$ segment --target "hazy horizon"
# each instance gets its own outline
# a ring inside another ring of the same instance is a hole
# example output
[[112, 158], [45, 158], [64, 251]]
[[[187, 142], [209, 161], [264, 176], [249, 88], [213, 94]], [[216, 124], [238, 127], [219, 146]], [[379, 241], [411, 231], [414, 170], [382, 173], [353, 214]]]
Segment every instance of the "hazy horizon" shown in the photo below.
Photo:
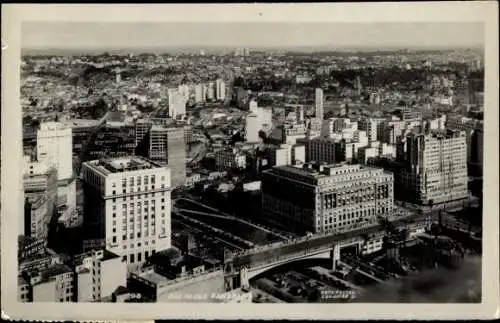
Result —
[[25, 22], [22, 26], [22, 42], [21, 46], [23, 50], [68, 50], [72, 51], [117, 50], [166, 49], [200, 48], [234, 48], [241, 47], [269, 49], [319, 48], [324, 49], [407, 49], [419, 48], [423, 49], [460, 48], [482, 48], [484, 44], [484, 27], [482, 23], [448, 23], [326, 23], [156, 23], [146, 22], [142, 23], [48, 22]]

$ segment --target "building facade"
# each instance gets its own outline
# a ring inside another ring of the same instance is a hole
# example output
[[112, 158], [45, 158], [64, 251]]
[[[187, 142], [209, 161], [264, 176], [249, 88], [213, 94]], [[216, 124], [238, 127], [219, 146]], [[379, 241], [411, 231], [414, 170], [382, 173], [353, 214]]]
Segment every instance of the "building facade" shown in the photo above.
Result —
[[55, 168], [57, 170], [58, 180], [73, 178], [72, 140], [72, 129], [62, 123], [54, 122], [48, 122], [46, 123], [42, 123], [37, 133], [37, 160], [42, 163]]
[[226, 97], [226, 87], [225, 82], [221, 79], [217, 79], [216, 82], [216, 99], [219, 101], [224, 101]]
[[405, 196], [414, 202], [425, 205], [443, 203], [468, 198], [467, 151], [466, 136], [465, 132], [457, 131], [448, 131], [444, 133], [414, 134], [408, 135], [406, 139], [406, 152], [399, 158], [406, 166], [402, 174], [402, 186], [406, 188]]
[[377, 224], [377, 216], [386, 216], [391, 214], [393, 210], [393, 175], [380, 169], [357, 165], [345, 165], [340, 164], [324, 166], [314, 169], [306, 165], [302, 168], [288, 166], [276, 167], [263, 172], [262, 187], [262, 200], [263, 214], [276, 224], [291, 230], [299, 232], [308, 231], [315, 233], [326, 232], [340, 232], [352, 230], [364, 226]]
[[320, 88], [316, 88], [315, 91], [315, 117], [320, 120], [323, 120], [324, 114], [324, 105], [323, 90]]
[[71, 268], [66, 265], [60, 264], [56, 264], [45, 268], [25, 273], [23, 277], [19, 280], [23, 283], [19, 285], [19, 298], [26, 302], [72, 302], [74, 299], [74, 290], [73, 286], [74, 280], [74, 274]]
[[82, 168], [84, 195], [84, 224], [94, 237], [102, 241], [101, 246], [118, 255], [129, 265], [129, 269], [141, 264], [150, 256], [157, 251], [169, 248], [171, 244], [170, 222], [171, 208], [170, 192], [171, 188], [171, 170], [145, 158], [135, 157], [117, 158], [106, 160], [97, 160], [84, 163]]
[[122, 261], [121, 257], [106, 250], [96, 250], [89, 253], [77, 256], [75, 260], [75, 289], [78, 302], [91, 302], [109, 300], [118, 287], [122, 286], [125, 287], [127, 283], [127, 267], [126, 262]]

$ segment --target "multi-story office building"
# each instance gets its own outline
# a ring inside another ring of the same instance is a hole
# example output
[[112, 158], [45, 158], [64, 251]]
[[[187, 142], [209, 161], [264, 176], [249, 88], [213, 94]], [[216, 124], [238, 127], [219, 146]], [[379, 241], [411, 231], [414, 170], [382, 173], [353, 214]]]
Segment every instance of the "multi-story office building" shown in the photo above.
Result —
[[72, 134], [72, 129], [63, 123], [55, 122], [49, 122], [41, 124], [37, 134], [37, 161], [48, 166], [53, 167], [57, 170], [58, 184], [58, 205], [66, 205], [68, 209], [72, 210], [76, 209], [76, 179], [73, 173]]
[[72, 129], [62, 123], [54, 122], [48, 122], [46, 123], [42, 123], [37, 133], [37, 160], [40, 162], [53, 167], [57, 170], [58, 180], [73, 178], [72, 142]]
[[406, 191], [401, 193], [408, 199], [421, 204], [435, 204], [448, 202], [468, 198], [467, 157], [466, 137], [465, 132], [455, 131], [448, 131], [444, 133], [416, 134], [409, 134], [406, 139], [406, 151], [403, 156], [399, 155], [399, 161], [404, 163], [405, 167], [401, 175], [402, 185]]
[[167, 128], [159, 125], [152, 125], [149, 131], [149, 149], [148, 158], [155, 161], [163, 162], [167, 162], [167, 139], [166, 141], [167, 133]]
[[315, 138], [321, 135], [322, 123], [323, 123], [322, 119], [314, 118], [312, 118], [308, 120], [307, 125], [307, 137], [310, 138]]
[[167, 156], [166, 161], [168, 166], [171, 171], [171, 187], [176, 188], [185, 185], [186, 177], [186, 164], [185, 131], [184, 127], [167, 127], [166, 130], [166, 152]]
[[121, 257], [107, 250], [97, 250], [77, 256], [74, 261], [75, 271], [75, 287], [76, 301], [81, 302], [104, 301], [110, 301], [113, 294], [119, 286], [125, 287], [127, 283], [127, 266]]
[[297, 141], [305, 146], [306, 158], [306, 162], [310, 162], [318, 164], [332, 164], [337, 163], [343, 161], [342, 157], [341, 159], [342, 154], [339, 154], [339, 150], [341, 147], [340, 143], [331, 138], [327, 138], [319, 137], [320, 138], [298, 140], [300, 141]]
[[84, 224], [92, 239], [101, 240], [100, 249], [104, 248], [120, 256], [129, 265], [129, 269], [141, 264], [151, 255], [157, 251], [169, 248], [171, 244], [170, 225], [171, 203], [170, 197], [171, 183], [171, 169], [141, 157], [134, 156], [123, 158], [117, 158], [106, 160], [97, 160], [84, 163], [82, 169], [84, 196]]
[[286, 123], [279, 126], [278, 128], [281, 132], [280, 135], [279, 142], [288, 144], [292, 144], [292, 145], [296, 143], [298, 139], [302, 139], [306, 137], [307, 130], [305, 125], [306, 124], [298, 122], [300, 123]]
[[197, 103], [201, 103], [205, 102], [206, 96], [205, 85], [203, 84], [196, 84], [194, 87], [194, 94], [195, 102]]
[[393, 175], [382, 170], [359, 165], [338, 165], [321, 166], [315, 170], [307, 164], [302, 168], [287, 166], [275, 167], [263, 172], [262, 191], [263, 215], [276, 224], [298, 232], [308, 231], [313, 232], [345, 231], [354, 229], [361, 226], [376, 224], [378, 216], [389, 216], [393, 210]]
[[181, 116], [181, 117], [185, 115], [186, 113], [186, 103], [187, 101], [184, 95], [185, 94], [180, 93], [178, 89], [168, 89], [167, 93], [169, 117], [174, 118]]
[[371, 142], [379, 140], [379, 141], [383, 139], [383, 136], [385, 125], [386, 120], [382, 118], [363, 118], [358, 122], [358, 126], [359, 130], [365, 131], [367, 134], [369, 142]]
[[190, 98], [190, 90], [189, 85], [185, 84], [180, 84], [178, 87], [178, 91], [181, 96], [182, 96], [185, 101], [188, 101]]
[[149, 119], [140, 119], [136, 121], [135, 130], [135, 142], [136, 148], [140, 144], [143, 139], [148, 133], [153, 124], [153, 121]]
[[[322, 127], [321, 130], [321, 136], [325, 137], [329, 137], [333, 135], [332, 134], [341, 132], [345, 129], [350, 128], [348, 129], [352, 129], [352, 125], [351, 127], [352, 122], [347, 118], [330, 118], [328, 119], [323, 121]], [[353, 130], [357, 130], [357, 123], [356, 125], [356, 129]]]
[[260, 140], [259, 137], [259, 131], [262, 129], [258, 115], [254, 113], [250, 113], [250, 114], [246, 116], [245, 137], [246, 141], [249, 142], [257, 142]]
[[464, 131], [466, 135], [467, 149], [467, 161], [469, 165], [474, 164], [479, 164], [482, 168], [483, 156], [483, 121], [470, 118], [462, 117], [451, 117], [446, 122], [446, 128], [454, 130]]
[[414, 121], [418, 121], [422, 120], [422, 113], [419, 111], [414, 110], [410, 108], [404, 108], [402, 112], [402, 120], [409, 122]]
[[213, 82], [209, 82], [207, 86], [207, 92], [206, 90], [207, 100], [211, 101], [215, 99], [215, 83]]
[[387, 122], [384, 128], [383, 138], [382, 141], [387, 143], [390, 144], [396, 144], [404, 133], [406, 129], [406, 122], [402, 120], [392, 120]]
[[306, 161], [306, 146], [300, 144], [296, 144], [292, 146], [292, 165], [301, 165], [305, 163]]
[[225, 100], [226, 94], [226, 87], [225, 82], [221, 79], [217, 79], [216, 82], [216, 98], [218, 101], [222, 101]]
[[24, 208], [23, 231], [19, 232], [21, 234], [43, 240], [46, 240], [48, 236], [49, 224], [52, 218], [55, 214], [55, 209], [57, 202], [57, 193], [58, 185], [56, 169], [41, 163], [29, 162], [25, 166], [25, 170], [23, 178], [23, 188], [25, 199]]
[[215, 162], [217, 169], [222, 170], [226, 170], [231, 168], [235, 168], [244, 169], [246, 166], [246, 155], [240, 152], [235, 149], [223, 149], [215, 152]]
[[18, 298], [25, 302], [70, 302], [74, 301], [74, 290], [73, 286], [74, 280], [74, 274], [71, 268], [62, 264], [55, 264], [43, 269], [26, 272], [20, 279], [21, 284], [18, 286], [19, 290], [19, 294]]
[[269, 162], [270, 166], [281, 166], [292, 165], [292, 145], [286, 144], [280, 144], [282, 145], [272, 147], [270, 150], [269, 158]]
[[315, 93], [315, 117], [316, 119], [323, 120], [324, 114], [324, 110], [323, 106], [324, 104], [323, 91], [321, 88], [316, 88]]
[[149, 119], [141, 119], [137, 120], [135, 127], [135, 147], [139, 146], [146, 138], [149, 143], [149, 132], [153, 125], [167, 127], [182, 127], [184, 130], [184, 142], [187, 144], [193, 142], [193, 126], [188, 124], [178, 125], [175, 124], [172, 119], [166, 118], [151, 118]]

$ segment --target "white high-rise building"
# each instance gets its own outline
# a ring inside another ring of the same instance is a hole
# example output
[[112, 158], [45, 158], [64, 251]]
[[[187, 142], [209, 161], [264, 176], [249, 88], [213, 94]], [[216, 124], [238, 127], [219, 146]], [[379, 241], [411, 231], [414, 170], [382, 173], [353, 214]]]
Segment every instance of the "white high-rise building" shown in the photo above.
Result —
[[83, 163], [82, 172], [84, 187], [84, 222], [88, 232], [92, 232], [94, 239], [103, 241], [100, 246], [120, 256], [127, 262], [129, 270], [134, 270], [156, 252], [171, 247], [171, 180], [170, 169], [152, 161], [137, 156], [116, 158], [105, 160], [97, 160]]
[[403, 162], [406, 163], [406, 168], [402, 175], [402, 185], [406, 191], [404, 195], [410, 197], [415, 202], [422, 204], [427, 204], [431, 201], [435, 204], [468, 198], [467, 153], [466, 133], [463, 131], [447, 131], [446, 133], [412, 134], [406, 137], [406, 149]]
[[249, 110], [250, 112], [254, 112], [255, 113], [258, 108], [258, 102], [253, 99], [251, 100], [250, 100], [248, 104], [249, 106]]
[[210, 100], [214, 100], [215, 98], [215, 83], [213, 82], [209, 82], [207, 88], [207, 99]]
[[225, 82], [221, 79], [217, 79], [216, 82], [216, 99], [219, 101], [221, 101], [225, 100], [226, 92], [225, 94], [226, 87]]
[[323, 104], [324, 104], [323, 91], [321, 88], [316, 88], [315, 93], [315, 117], [318, 119], [323, 120], [324, 111]]
[[205, 96], [204, 85], [202, 84], [196, 84], [194, 88], [195, 98], [195, 102], [198, 103], [203, 103], [205, 100]]
[[180, 84], [178, 87], [179, 94], [183, 97], [185, 101], [188, 101], [190, 97], [190, 93], [189, 86], [186, 84]]
[[168, 102], [169, 116], [173, 118], [177, 117], [178, 116], [182, 116], [186, 114], [186, 104], [187, 100], [186, 100], [184, 95], [177, 90], [179, 89], [172, 88], [167, 90]]
[[258, 115], [253, 113], [250, 114], [246, 116], [246, 125], [245, 129], [246, 135], [246, 141], [249, 142], [258, 142], [259, 140], [259, 132], [261, 129], [262, 124], [261, 123]]
[[37, 133], [37, 160], [41, 163], [56, 169], [57, 173], [58, 186], [57, 193], [57, 205], [66, 205], [69, 212], [76, 208], [76, 179], [73, 172], [72, 145], [73, 147], [72, 129], [64, 124], [57, 122], [48, 122], [42, 123]]
[[73, 177], [72, 143], [72, 129], [64, 124], [57, 122], [49, 122], [45, 123], [42, 123], [37, 133], [37, 160], [42, 163], [55, 168], [58, 174], [58, 180], [68, 179]]

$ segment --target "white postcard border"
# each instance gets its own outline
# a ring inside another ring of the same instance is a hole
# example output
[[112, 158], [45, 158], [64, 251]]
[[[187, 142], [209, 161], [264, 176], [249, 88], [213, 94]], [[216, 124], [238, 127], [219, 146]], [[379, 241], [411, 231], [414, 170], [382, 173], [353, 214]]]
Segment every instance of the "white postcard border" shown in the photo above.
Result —
[[[2, 117], [1, 228], [2, 232], [1, 277], [2, 314], [4, 318], [30, 320], [113, 320], [120, 319], [133, 320], [167, 318], [237, 319], [250, 318], [289, 319], [467, 319], [492, 318], [497, 315], [499, 300], [499, 279], [498, 158], [498, 8], [497, 2], [479, 2], [385, 3], [314, 4], [220, 5], [53, 5], [14, 4], [2, 5]], [[484, 186], [484, 224], [482, 280], [483, 302], [479, 304], [263, 304], [178, 304], [158, 303], [154, 304], [86, 303], [17, 303], [17, 218], [22, 214], [21, 179], [22, 149], [22, 136], [20, 98], [20, 27], [22, 21], [104, 21], [229, 22], [233, 21], [326, 22], [421, 22], [477, 21], [484, 22], [486, 43], [485, 52], [485, 131]]]

